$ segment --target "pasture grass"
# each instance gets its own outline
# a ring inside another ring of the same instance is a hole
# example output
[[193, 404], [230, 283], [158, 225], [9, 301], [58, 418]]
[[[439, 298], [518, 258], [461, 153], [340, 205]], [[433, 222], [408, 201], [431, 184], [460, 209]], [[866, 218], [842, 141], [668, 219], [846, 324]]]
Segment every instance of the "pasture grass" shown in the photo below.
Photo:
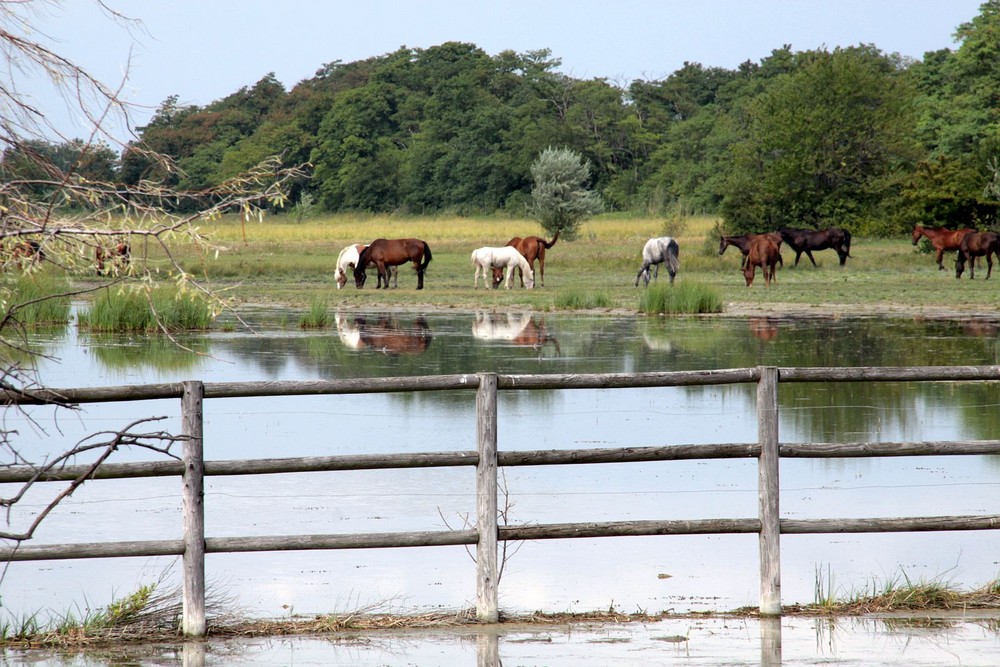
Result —
[[[710, 215], [667, 218], [602, 215], [583, 223], [576, 241], [561, 240], [546, 253], [545, 286], [529, 290], [474, 290], [470, 250], [485, 245], [503, 245], [511, 236], [547, 235], [534, 220], [505, 218], [407, 217], [345, 214], [300, 219], [287, 214], [245, 224], [235, 217], [201, 223], [200, 230], [220, 248], [219, 253], [179, 242], [170, 250], [192, 276], [211, 289], [225, 291], [238, 304], [272, 304], [308, 308], [314, 299], [326, 299], [332, 309], [404, 308], [409, 309], [446, 309], [519, 308], [543, 312], [566, 308], [641, 313], [642, 289], [634, 286], [642, 245], [650, 237], [668, 234], [679, 240], [680, 267], [675, 288], [691, 281], [717, 291], [724, 313], [751, 310], [784, 310], [804, 314], [854, 311], [862, 314], [903, 311], [912, 315], [945, 309], [957, 312], [1000, 310], [1000, 277], [986, 281], [982, 269], [974, 280], [954, 278], [954, 253], [946, 256], [947, 271], [938, 271], [932, 257], [911, 244], [909, 234], [889, 239], [855, 238], [846, 267], [840, 267], [834, 251], [814, 252], [818, 265], [814, 268], [805, 255], [796, 267], [793, 253], [783, 246], [784, 263], [770, 288], [759, 280], [749, 289], [739, 268], [740, 254], [734, 247], [718, 255], [719, 219]], [[433, 253], [423, 290], [415, 290], [416, 277], [410, 265], [400, 266], [399, 289], [375, 290], [372, 279], [362, 291], [350, 285], [338, 292], [334, 279], [337, 254], [345, 245], [386, 237], [411, 237], [426, 239]], [[135, 261], [167, 276], [168, 260], [152, 246], [135, 251]], [[580, 293], [601, 293], [596, 301], [579, 300]]]
[[88, 308], [78, 314], [78, 327], [93, 332], [113, 332], [120, 333], [192, 330], [207, 329], [214, 319], [214, 312], [207, 299], [191, 291], [179, 289], [173, 286], [161, 286], [150, 289], [139, 287], [122, 287], [103, 290]]
[[613, 301], [607, 293], [602, 291], [591, 291], [580, 289], [572, 288], [557, 294], [554, 300], [554, 305], [556, 309], [568, 310], [582, 310], [607, 309], [613, 307]]

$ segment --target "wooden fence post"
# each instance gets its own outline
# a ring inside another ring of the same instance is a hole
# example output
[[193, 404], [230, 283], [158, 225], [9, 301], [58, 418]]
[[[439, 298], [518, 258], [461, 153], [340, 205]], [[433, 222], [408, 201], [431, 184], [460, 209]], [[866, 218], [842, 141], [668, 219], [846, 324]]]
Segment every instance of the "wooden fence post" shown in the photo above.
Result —
[[780, 578], [779, 471], [778, 408], [778, 369], [774, 367], [760, 367], [761, 374], [757, 389], [757, 405], [758, 435], [761, 452], [759, 460], [759, 515], [761, 526], [759, 537], [760, 567], [760, 614], [765, 615], [781, 615]]
[[182, 429], [186, 438], [183, 443], [183, 539], [184, 543], [183, 568], [183, 611], [182, 628], [184, 636], [201, 637], [206, 634], [206, 615], [204, 505], [203, 408], [204, 385], [197, 381], [183, 382], [182, 409]]
[[499, 617], [498, 602], [498, 531], [497, 500], [498, 492], [497, 469], [497, 375], [492, 373], [480, 373], [476, 398], [477, 420], [477, 448], [479, 457], [476, 476], [477, 498], [477, 522], [478, 538], [476, 554], [477, 578], [477, 619], [483, 622], [497, 622]]

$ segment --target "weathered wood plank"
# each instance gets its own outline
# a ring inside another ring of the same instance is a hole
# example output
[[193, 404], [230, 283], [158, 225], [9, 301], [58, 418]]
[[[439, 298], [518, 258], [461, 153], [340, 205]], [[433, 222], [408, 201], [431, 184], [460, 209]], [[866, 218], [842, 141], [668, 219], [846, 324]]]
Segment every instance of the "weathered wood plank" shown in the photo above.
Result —
[[687, 535], [753, 533], [759, 532], [760, 522], [756, 519], [707, 519], [703, 520], [647, 520], [527, 525], [514, 525], [500, 526], [499, 531], [501, 540], [526, 540], [669, 535]]
[[480, 373], [476, 404], [477, 419], [476, 419], [478, 462], [476, 473], [477, 543], [476, 560], [477, 582], [477, 619], [482, 622], [495, 623], [499, 619], [498, 590], [499, 577], [498, 568], [498, 534], [497, 421], [497, 374]]
[[966, 516], [949, 516], [902, 518], [813, 519], [781, 519], [781, 533], [792, 534], [872, 533], [890, 532], [960, 531], [1000, 529], [1000, 515], [970, 515]]
[[205, 536], [204, 503], [203, 418], [203, 385], [199, 381], [183, 382], [182, 411], [182, 426], [184, 435], [182, 460], [184, 465], [182, 507], [184, 545], [182, 595], [182, 630], [185, 636], [196, 637], [204, 636], [206, 627]]
[[779, 475], [780, 460], [778, 436], [778, 369], [774, 367], [761, 367], [761, 380], [757, 387], [757, 405], [758, 437], [761, 450], [758, 467], [759, 475], [759, 517], [761, 526], [759, 538], [760, 568], [760, 614], [765, 615], [781, 615], [780, 584], [780, 547], [779, 502], [780, 498]]

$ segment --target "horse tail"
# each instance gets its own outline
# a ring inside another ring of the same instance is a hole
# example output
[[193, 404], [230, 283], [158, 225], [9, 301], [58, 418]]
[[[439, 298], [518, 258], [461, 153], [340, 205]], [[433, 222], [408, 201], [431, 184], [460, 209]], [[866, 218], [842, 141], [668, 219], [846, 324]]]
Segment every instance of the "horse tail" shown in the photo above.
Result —
[[424, 260], [419, 269], [421, 273], [425, 271], [432, 259], [432, 256], [430, 248], [426, 241], [423, 241], [423, 256]]
[[844, 244], [845, 254], [849, 257], [854, 257], [850, 253], [850, 249], [852, 236], [850, 231], [845, 229], [844, 232]]
[[558, 240], [561, 230], [557, 230], [554, 236], [550, 242], [547, 242], [542, 239], [541, 242], [545, 249], [551, 249], [555, 245]]
[[675, 239], [671, 239], [668, 245], [666, 256], [667, 267], [670, 274], [672, 276], [677, 274], [679, 267], [679, 247]]

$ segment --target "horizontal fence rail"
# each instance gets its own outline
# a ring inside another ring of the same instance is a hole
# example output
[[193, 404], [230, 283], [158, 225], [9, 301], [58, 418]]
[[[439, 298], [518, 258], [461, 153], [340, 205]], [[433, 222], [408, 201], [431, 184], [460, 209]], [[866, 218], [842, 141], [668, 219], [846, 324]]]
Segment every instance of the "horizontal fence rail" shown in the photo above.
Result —
[[[4, 391], [8, 405], [75, 404], [165, 399], [181, 399], [184, 455], [182, 460], [102, 465], [94, 471], [84, 464], [43, 471], [25, 465], [0, 468], [0, 483], [70, 481], [89, 474], [93, 480], [177, 476], [184, 480], [183, 539], [56, 545], [21, 545], [0, 550], [0, 561], [20, 561], [121, 557], [184, 556], [184, 632], [193, 636], [204, 635], [204, 555], [210, 553], [477, 545], [477, 615], [484, 621], [497, 621], [497, 542], [502, 541], [637, 536], [755, 533], [759, 535], [761, 564], [761, 614], [780, 614], [780, 534], [812, 534], [985, 530], [1000, 529], [1000, 515], [795, 520], [779, 518], [778, 459], [1000, 454], [1000, 440], [842, 443], [779, 443], [777, 389], [782, 382], [955, 382], [1000, 381], [1000, 366], [878, 368], [757, 368], [624, 374], [503, 375], [473, 374], [317, 381], [208, 383], [190, 382], [111, 387]], [[215, 538], [204, 536], [203, 477], [459, 466], [477, 468], [477, 524], [474, 529], [396, 533], [260, 536]], [[202, 453], [202, 404], [205, 399], [463, 390], [476, 391], [476, 451], [204, 461]], [[501, 390], [609, 389], [737, 384], [757, 384], [758, 442], [718, 444], [497, 452], [497, 393]], [[497, 468], [505, 467], [725, 459], [756, 458], [759, 462], [759, 504], [756, 518], [626, 521], [502, 526], [497, 523]]]

